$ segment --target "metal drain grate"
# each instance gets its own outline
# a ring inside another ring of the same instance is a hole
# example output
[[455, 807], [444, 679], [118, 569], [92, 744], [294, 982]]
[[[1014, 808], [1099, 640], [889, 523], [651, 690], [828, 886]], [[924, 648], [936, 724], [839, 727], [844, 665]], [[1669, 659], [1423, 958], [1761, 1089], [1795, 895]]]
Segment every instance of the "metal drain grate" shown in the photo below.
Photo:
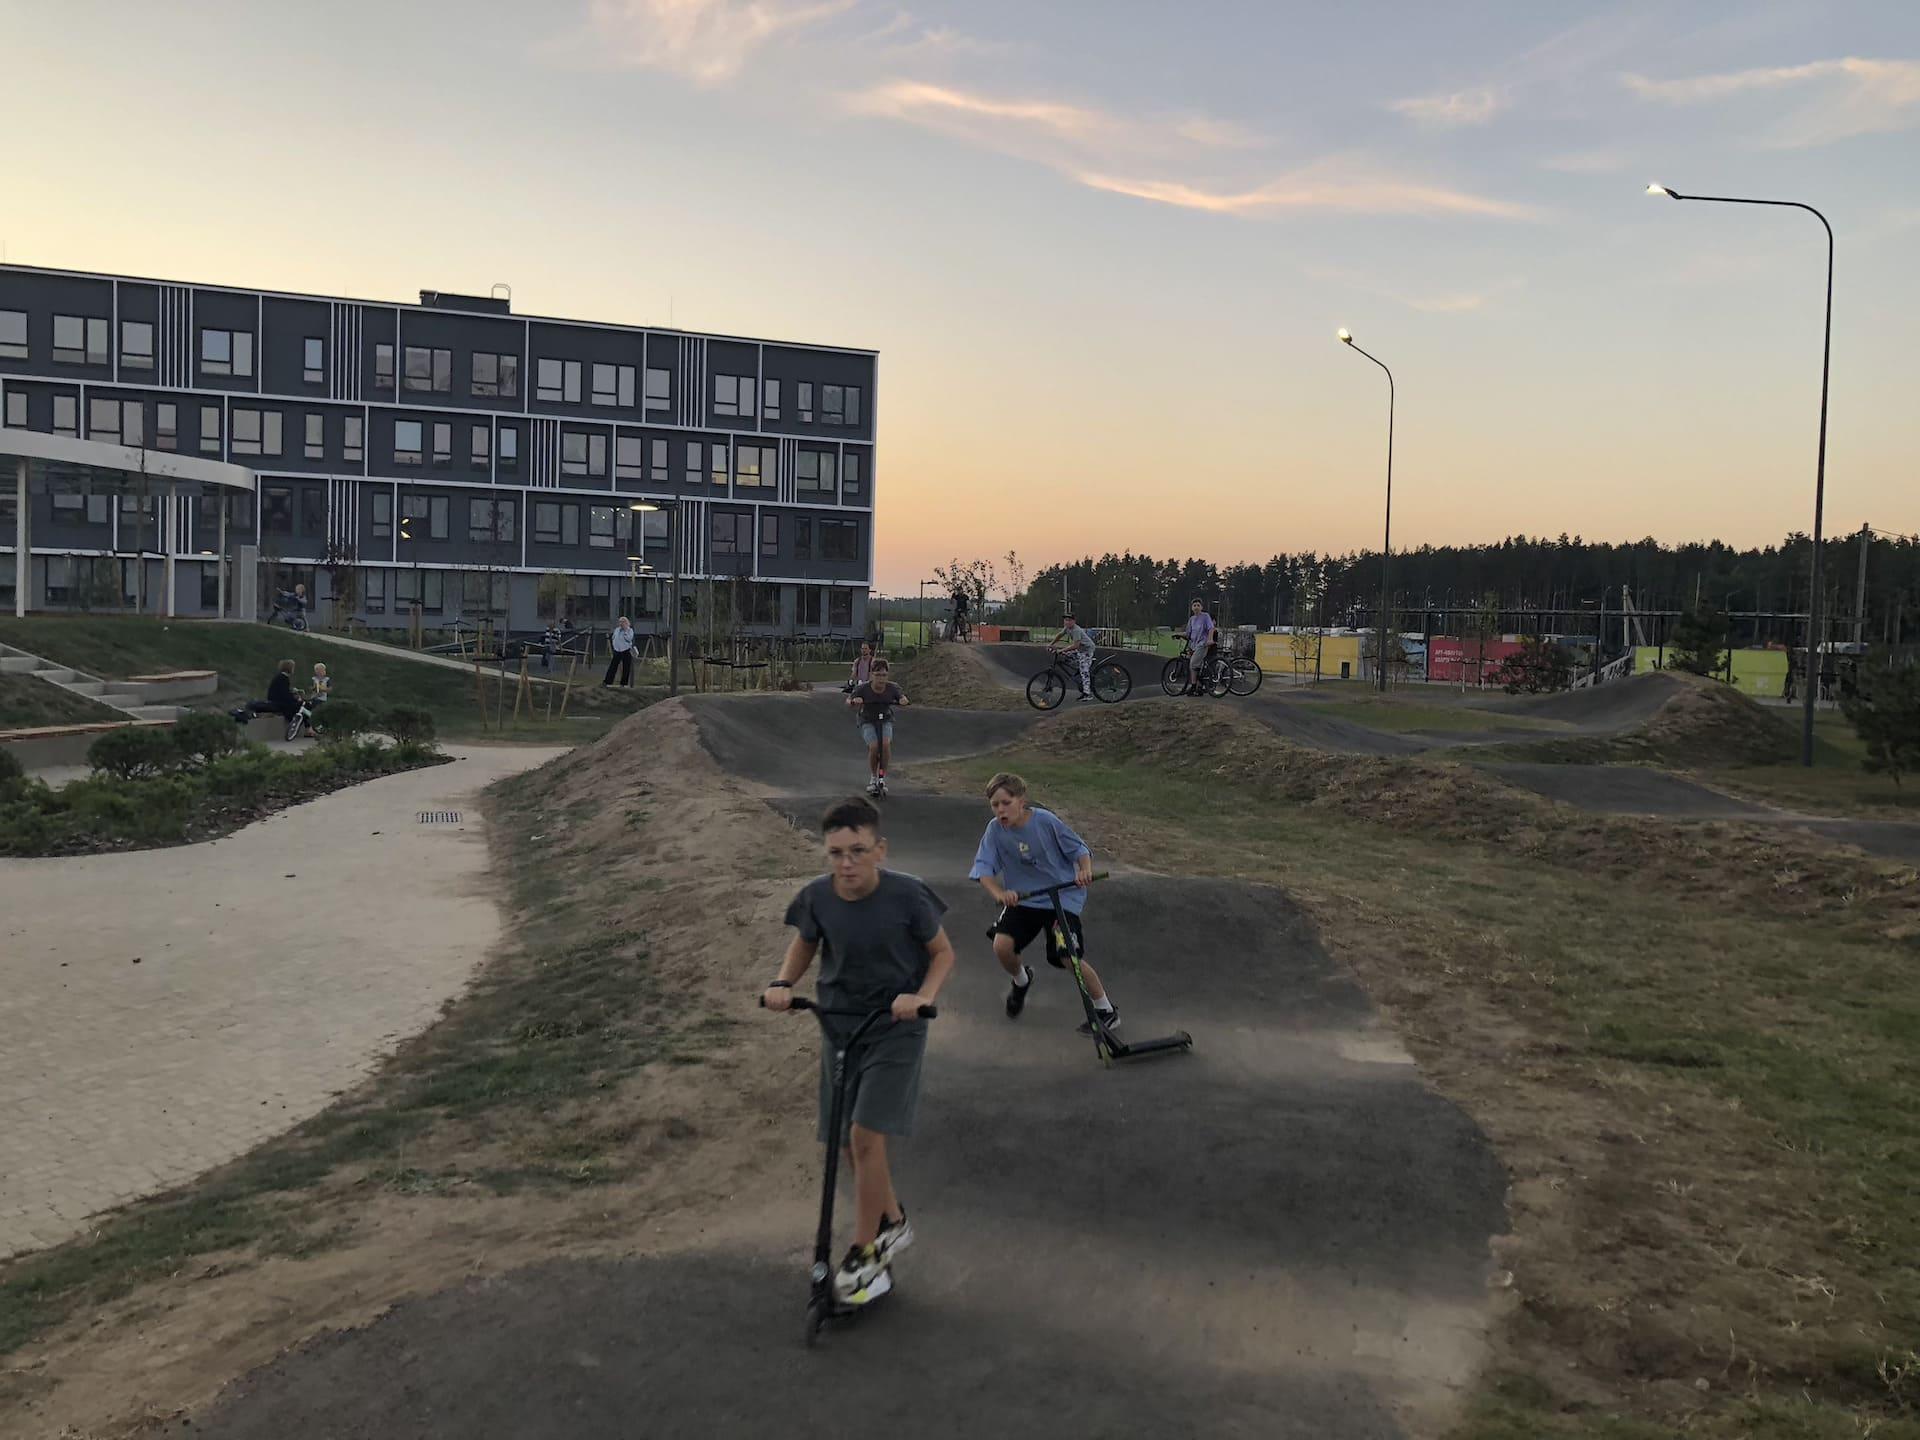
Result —
[[417, 813], [417, 821], [421, 824], [461, 824], [462, 817], [461, 812], [453, 811], [425, 811]]

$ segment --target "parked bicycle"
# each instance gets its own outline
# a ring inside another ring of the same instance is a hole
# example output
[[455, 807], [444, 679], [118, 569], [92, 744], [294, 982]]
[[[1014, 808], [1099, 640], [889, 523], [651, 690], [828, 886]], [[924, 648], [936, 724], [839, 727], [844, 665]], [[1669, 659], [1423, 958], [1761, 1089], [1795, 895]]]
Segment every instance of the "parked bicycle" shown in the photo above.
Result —
[[[1027, 699], [1036, 709], [1047, 711], [1058, 707], [1070, 692], [1078, 693], [1079, 679], [1077, 669], [1061, 650], [1050, 650], [1050, 667], [1031, 676], [1026, 688]], [[1096, 659], [1090, 674], [1092, 692], [1097, 699], [1105, 703], [1116, 703], [1127, 698], [1131, 689], [1131, 674], [1110, 654], [1105, 660]]]
[[[1262, 670], [1251, 657], [1239, 654], [1222, 655], [1217, 646], [1210, 655], [1201, 683], [1205, 692], [1216, 697], [1227, 695], [1249, 696], [1258, 689], [1264, 677]], [[1168, 660], [1163, 668], [1161, 683], [1166, 695], [1177, 696], [1186, 693], [1192, 685], [1190, 652], [1185, 652]]]

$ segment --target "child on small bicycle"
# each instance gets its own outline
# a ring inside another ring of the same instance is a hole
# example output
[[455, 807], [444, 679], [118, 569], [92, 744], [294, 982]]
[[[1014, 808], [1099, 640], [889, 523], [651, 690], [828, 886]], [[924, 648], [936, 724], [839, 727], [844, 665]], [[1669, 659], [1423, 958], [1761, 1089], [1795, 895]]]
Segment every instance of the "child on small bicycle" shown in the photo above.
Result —
[[[840, 1139], [855, 1180], [855, 1222], [851, 1247], [833, 1279], [841, 1301], [860, 1304], [891, 1287], [879, 1281], [894, 1257], [911, 1244], [914, 1234], [892, 1185], [887, 1146], [888, 1136], [909, 1136], [917, 1104], [926, 1034], [918, 1009], [934, 1004], [954, 964], [954, 952], [940, 919], [947, 906], [925, 883], [912, 875], [883, 868], [888, 853], [877, 808], [855, 796], [830, 807], [820, 820], [828, 872], [800, 889], [788, 908], [785, 921], [795, 929], [776, 977], [763, 993], [768, 1010], [789, 1011], [793, 986], [823, 953], [815, 1003], [830, 1013], [820, 1017], [832, 1036], [845, 1037], [873, 1010], [889, 1010], [893, 1021], [873, 1031], [850, 1059], [848, 1129]], [[819, 1134], [826, 1144], [832, 1098], [832, 1045], [824, 1045], [819, 1082]]]
[[[1039, 896], [1023, 901], [1020, 895], [1060, 885], [1072, 885], [1058, 896], [1076, 945], [1082, 950], [1081, 968], [1089, 996], [1108, 1030], [1119, 1027], [1120, 1017], [1095, 969], [1085, 961], [1081, 916], [1093, 871], [1090, 847], [1068, 826], [1049, 810], [1029, 805], [1026, 782], [1016, 774], [1001, 772], [991, 778], [985, 794], [992, 812], [969, 873], [1003, 909], [989, 932], [996, 958], [1012, 980], [1004, 1007], [1010, 1020], [1022, 1014], [1034, 975], [1018, 956], [1036, 936], [1045, 934], [1047, 962], [1063, 970], [1067, 964], [1054, 934], [1052, 897]], [[1091, 1024], [1083, 1021], [1079, 1033], [1091, 1035]]]
[[1083, 701], [1094, 698], [1091, 686], [1091, 669], [1096, 646], [1090, 633], [1078, 625], [1073, 612], [1069, 610], [1064, 613], [1061, 631], [1048, 643], [1055, 649], [1065, 646], [1064, 655], [1078, 677], [1079, 687], [1079, 699]]
[[886, 774], [890, 759], [893, 729], [892, 710], [909, 703], [902, 689], [890, 680], [888, 660], [876, 657], [871, 663], [870, 679], [849, 691], [847, 705], [859, 711], [860, 735], [868, 747], [870, 777], [866, 792], [871, 795], [884, 795], [886, 791]]

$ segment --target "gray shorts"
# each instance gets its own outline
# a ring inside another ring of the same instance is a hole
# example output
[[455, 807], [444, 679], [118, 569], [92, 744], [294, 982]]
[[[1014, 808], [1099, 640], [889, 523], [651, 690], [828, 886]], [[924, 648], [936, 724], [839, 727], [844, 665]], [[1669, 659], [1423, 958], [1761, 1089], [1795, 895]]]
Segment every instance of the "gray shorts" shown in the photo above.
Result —
[[[877, 1024], [849, 1057], [850, 1071], [848, 1105], [840, 1139], [844, 1145], [852, 1123], [889, 1136], [910, 1136], [917, 1103], [926, 1038], [926, 1024]], [[823, 1144], [827, 1140], [833, 1097], [833, 1048], [823, 1043], [820, 1071], [817, 1137]]]

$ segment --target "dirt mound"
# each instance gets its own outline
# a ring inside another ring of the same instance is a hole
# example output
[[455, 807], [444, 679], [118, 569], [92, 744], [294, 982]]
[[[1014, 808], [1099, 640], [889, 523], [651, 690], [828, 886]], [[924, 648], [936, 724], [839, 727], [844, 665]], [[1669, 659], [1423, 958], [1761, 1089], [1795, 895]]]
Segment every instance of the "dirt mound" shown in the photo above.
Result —
[[1222, 805], [1266, 802], [1299, 805], [1362, 823], [1391, 826], [1461, 843], [1482, 844], [1599, 880], [1610, 878], [1692, 892], [1703, 870], [1728, 878], [1721, 899], [1790, 914], [1867, 914], [1891, 936], [1920, 934], [1920, 878], [1913, 869], [1834, 850], [1815, 837], [1732, 820], [1682, 826], [1669, 821], [1574, 812], [1469, 765], [1433, 759], [1329, 754], [1290, 743], [1250, 717], [1223, 707], [1125, 706], [1069, 714], [1047, 728], [1047, 748], [1143, 765], [1181, 777], [1219, 783]]
[[1797, 754], [1793, 729], [1783, 720], [1727, 684], [1669, 671], [1660, 677], [1671, 693], [1640, 725], [1613, 736], [1577, 736], [1499, 746], [1499, 757], [1519, 760], [1582, 763], [1630, 762], [1686, 768], [1785, 763]]
[[1007, 711], [1028, 709], [1023, 694], [1005, 685], [973, 646], [955, 643], [941, 643], [922, 649], [910, 659], [893, 662], [894, 678], [915, 705], [962, 709]]

